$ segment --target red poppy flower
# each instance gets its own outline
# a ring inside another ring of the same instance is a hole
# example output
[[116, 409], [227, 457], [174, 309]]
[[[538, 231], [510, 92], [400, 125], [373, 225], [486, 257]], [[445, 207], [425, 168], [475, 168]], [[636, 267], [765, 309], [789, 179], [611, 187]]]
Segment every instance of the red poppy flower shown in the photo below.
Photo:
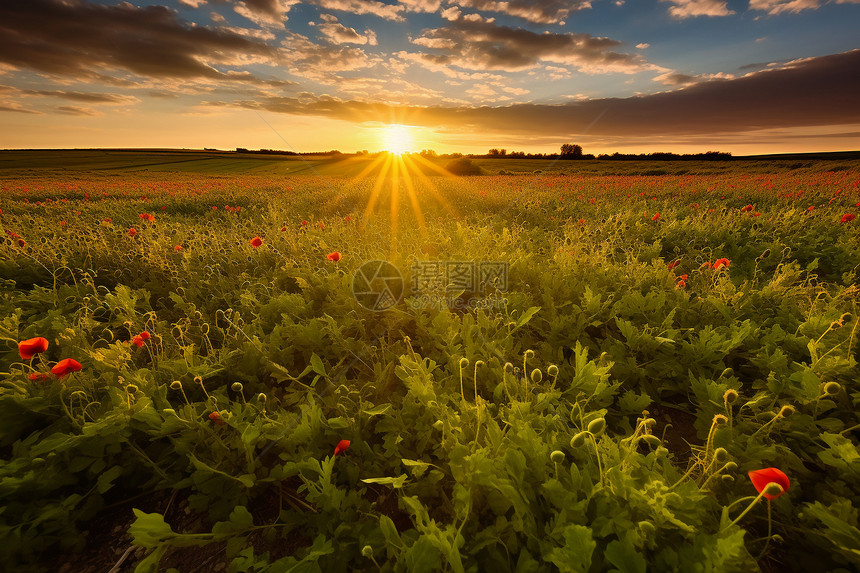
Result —
[[685, 282], [688, 278], [688, 276], [687, 274], [683, 274], [679, 276], [679, 280], [684, 280]]
[[730, 265], [730, 261], [726, 258], [721, 258], [716, 261], [715, 261], [713, 265], [713, 269], [718, 270], [723, 267], [724, 267], [728, 268]]
[[582, 225], [586, 224], [586, 219], [582, 218], [578, 221], [579, 226], [580, 225]]
[[103, 221], [104, 222], [110, 224], [112, 223], [112, 219], [108, 218], [104, 218]]
[[668, 270], [671, 270], [678, 266], [680, 262], [680, 260], [677, 260], [672, 262], [667, 265]]
[[150, 333], [147, 331], [143, 331], [142, 333], [141, 331], [140, 337], [144, 340], [148, 340], [150, 337]]
[[660, 217], [660, 213], [659, 212], [652, 216], [651, 220], [653, 221], [657, 221]]
[[132, 343], [133, 344], [139, 348], [143, 346], [144, 346], [145, 343], [142, 337], [138, 335], [133, 338]]
[[48, 347], [49, 343], [47, 339], [42, 337], [36, 337], [20, 342], [18, 346], [20, 356], [24, 360], [29, 360], [35, 355], [46, 351]]
[[219, 412], [215, 411], [210, 413], [208, 417], [215, 425], [220, 426], [226, 425], [226, 423], [221, 416]]
[[30, 381], [43, 381], [49, 378], [50, 377], [49, 375], [45, 373], [33, 372], [28, 377]]
[[339, 455], [344, 452], [349, 448], [351, 443], [350, 440], [341, 440], [337, 445], [333, 452], [335, 456]]
[[750, 204], [747, 205], [741, 209], [741, 212], [746, 212], [751, 211], [753, 210], [753, 206]]
[[684, 289], [686, 287], [686, 283], [685, 280], [679, 280], [676, 285], [676, 288], [680, 289]]
[[303, 220], [301, 224], [304, 228], [305, 227], [308, 225], [308, 221], [307, 220]]
[[[349, 222], [351, 219], [351, 217], [349, 216], [347, 216], [343, 219], [347, 222]], [[2, 214], [1, 212], [0, 214]]]
[[332, 252], [327, 255], [327, 257], [329, 261], [338, 262], [341, 258], [341, 254], [338, 252]]
[[250, 245], [256, 248], [262, 245], [262, 240], [260, 237], [256, 236], [250, 240]]
[[154, 221], [155, 217], [153, 215], [145, 213], [139, 214], [139, 218], [142, 219], [146, 220], [150, 222]]
[[810, 212], [814, 210], [815, 208], [815, 206], [809, 206], [807, 209], [808, 212]]
[[183, 250], [183, 247], [180, 245], [176, 245], [174, 248], [174, 250], [178, 252], [179, 251]]
[[790, 481], [786, 474], [776, 468], [766, 468], [747, 472], [756, 490], [760, 493], [771, 483], [776, 483], [782, 487], [783, 491], [777, 495], [763, 494], [768, 499], [774, 499], [789, 489], [790, 485]]
[[62, 360], [52, 368], [51, 372], [59, 377], [62, 377], [73, 372], [81, 371], [82, 365], [74, 359], [68, 358]]
[[282, 226], [280, 229], [281, 232], [285, 232], [287, 231], [287, 227], [286, 226]]
[[22, 248], [26, 245], [26, 241], [23, 239], [18, 239], [18, 243], [19, 247], [23, 247]]
[[137, 232], [135, 228], [134, 229], [133, 227], [129, 229], [128, 234], [133, 237], [136, 236]]
[[850, 213], [847, 213], [842, 216], [840, 221], [843, 223], [849, 222], [854, 220], [856, 216]]

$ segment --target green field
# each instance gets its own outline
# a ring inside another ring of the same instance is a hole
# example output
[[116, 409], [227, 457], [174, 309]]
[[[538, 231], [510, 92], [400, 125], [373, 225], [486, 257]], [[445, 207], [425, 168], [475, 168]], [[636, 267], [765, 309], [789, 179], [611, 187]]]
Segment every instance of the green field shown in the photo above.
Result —
[[642, 572], [853, 571], [860, 567], [860, 339], [860, 160], [839, 157], [719, 162], [632, 162], [475, 159], [488, 175], [462, 178], [443, 174], [446, 161], [368, 157], [280, 157], [206, 151], [0, 151], [0, 564], [8, 571], [232, 571], [355, 571]]

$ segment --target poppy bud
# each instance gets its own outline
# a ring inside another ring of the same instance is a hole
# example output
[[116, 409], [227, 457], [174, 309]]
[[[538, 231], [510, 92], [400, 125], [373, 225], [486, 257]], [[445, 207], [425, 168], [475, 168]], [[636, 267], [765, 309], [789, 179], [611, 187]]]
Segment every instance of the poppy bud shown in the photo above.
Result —
[[442, 420], [438, 420], [432, 424], [433, 428], [439, 431], [440, 431], [444, 428], [444, 424]]
[[589, 423], [587, 427], [587, 431], [596, 436], [602, 434], [606, 426], [606, 422], [604, 418], [597, 418]]
[[587, 432], [578, 432], [571, 440], [569, 445], [573, 448], [578, 448], [582, 446], [585, 442], [586, 438], [588, 434]]
[[534, 369], [531, 373], [531, 379], [534, 384], [539, 384], [542, 380], [542, 372], [538, 369]]
[[714, 454], [714, 458], [719, 462], [725, 461], [728, 457], [729, 454], [725, 448], [720, 447], [715, 449]]
[[371, 546], [370, 545], [366, 545], [362, 548], [361, 552], [362, 556], [368, 558], [372, 558], [373, 554], [373, 550]]
[[170, 385], [170, 389], [175, 390], [181, 390], [182, 388], [182, 383], [178, 380], [174, 380]]
[[507, 372], [512, 372], [514, 368], [512, 363], [508, 362], [504, 364], [504, 371]]
[[562, 451], [556, 450], [551, 453], [550, 457], [552, 462], [556, 463], [560, 463], [564, 462], [565, 458], [565, 454]]
[[735, 462], [730, 461], [725, 464], [724, 467], [726, 471], [735, 471], [739, 468]]
[[644, 418], [643, 423], [644, 425], [650, 427], [656, 424], [656, 420], [653, 418]]
[[264, 404], [267, 400], [267, 395], [263, 393], [259, 393], [256, 397], [257, 401]]
[[667, 448], [661, 445], [656, 449], [655, 453], [657, 457], [663, 457], [667, 455], [668, 455], [669, 451]]
[[738, 396], [738, 392], [733, 389], [729, 389], [724, 392], [723, 399], [728, 404], [732, 404], [737, 400]]
[[731, 485], [735, 480], [734, 476], [728, 475], [721, 475], [720, 478], [724, 485]]
[[243, 391], [243, 384], [239, 382], [235, 382], [231, 385], [231, 389], [235, 392], [239, 393]]
[[730, 367], [726, 367], [723, 371], [720, 376], [720, 378], [724, 378], [729, 377], [734, 375], [734, 370]]
[[652, 434], [647, 434], [642, 436], [642, 440], [646, 442], [649, 446], [655, 449], [659, 447], [662, 443], [660, 439], [656, 436]]
[[547, 372], [549, 376], [557, 377], [559, 370], [557, 366], [553, 364], [548, 367]]
[[834, 382], [830, 382], [824, 385], [824, 389], [825, 393], [829, 395], [834, 396], [840, 393], [841, 387], [839, 383]]
[[349, 440], [341, 440], [337, 445], [334, 450], [334, 456], [340, 455], [344, 452], [350, 447], [351, 441]]
[[790, 405], [783, 405], [776, 416], [779, 417], [784, 418], [791, 415], [795, 412], [795, 408]]
[[765, 496], [777, 497], [785, 492], [782, 486], [775, 482], [768, 483], [763, 492]]
[[727, 424], [729, 419], [725, 416], [721, 414], [716, 414], [713, 419], [713, 423], [717, 425], [717, 426], [721, 426]]
[[638, 527], [642, 534], [646, 536], [651, 536], [656, 532], [656, 528], [654, 524], [649, 521], [641, 521], [638, 523]]
[[139, 389], [138, 386], [137, 386], [133, 384], [129, 384], [126, 388], [127, 391], [132, 394], [136, 393]]
[[464, 357], [459, 360], [459, 365], [460, 369], [468, 367], [470, 361], [466, 358]]

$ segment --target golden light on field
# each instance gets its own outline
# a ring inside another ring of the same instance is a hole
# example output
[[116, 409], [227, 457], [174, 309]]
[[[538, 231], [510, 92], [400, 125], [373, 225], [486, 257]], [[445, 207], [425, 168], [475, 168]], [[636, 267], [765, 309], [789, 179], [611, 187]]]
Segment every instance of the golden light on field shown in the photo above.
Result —
[[414, 138], [409, 128], [400, 124], [395, 124], [385, 127], [382, 136], [382, 144], [385, 150], [393, 154], [398, 155], [413, 151], [414, 143]]

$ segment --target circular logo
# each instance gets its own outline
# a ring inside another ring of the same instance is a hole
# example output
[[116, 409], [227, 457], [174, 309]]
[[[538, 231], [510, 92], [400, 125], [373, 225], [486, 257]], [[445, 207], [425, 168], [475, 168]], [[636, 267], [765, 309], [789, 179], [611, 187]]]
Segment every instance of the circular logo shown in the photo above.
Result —
[[381, 311], [389, 309], [398, 303], [404, 294], [404, 280], [399, 270], [389, 262], [380, 260], [374, 260], [363, 263], [356, 272], [353, 278], [352, 287], [353, 295], [361, 306], [371, 311]]

